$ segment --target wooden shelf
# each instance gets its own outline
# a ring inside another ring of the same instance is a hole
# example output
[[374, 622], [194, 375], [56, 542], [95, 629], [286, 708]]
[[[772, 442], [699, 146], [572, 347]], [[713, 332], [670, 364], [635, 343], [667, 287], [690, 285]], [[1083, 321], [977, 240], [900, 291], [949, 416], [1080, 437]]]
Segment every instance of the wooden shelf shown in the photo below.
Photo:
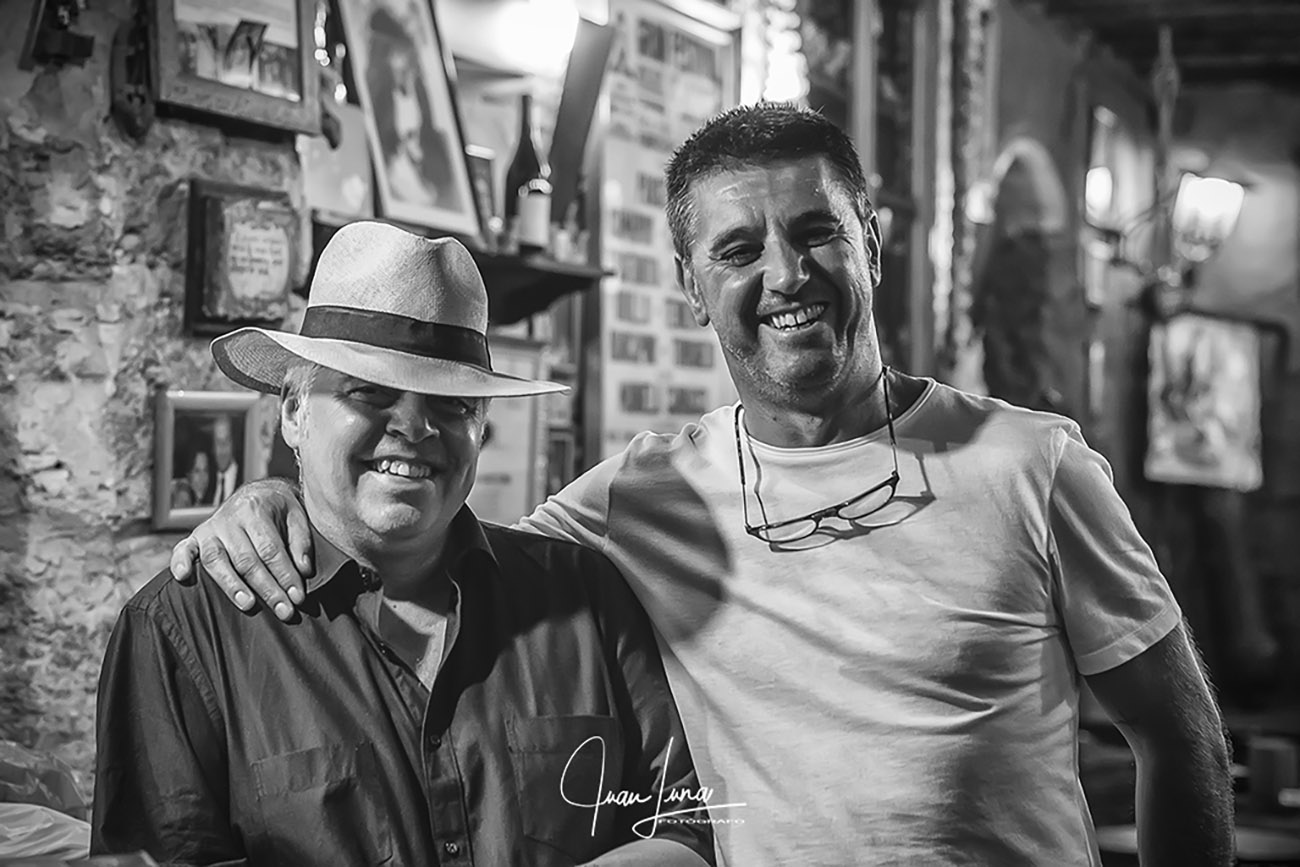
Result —
[[563, 295], [593, 289], [603, 277], [612, 276], [614, 272], [590, 266], [559, 262], [539, 254], [525, 256], [509, 255], [478, 249], [470, 250], [483, 276], [489, 296], [489, 318], [494, 325], [509, 325], [544, 310]]

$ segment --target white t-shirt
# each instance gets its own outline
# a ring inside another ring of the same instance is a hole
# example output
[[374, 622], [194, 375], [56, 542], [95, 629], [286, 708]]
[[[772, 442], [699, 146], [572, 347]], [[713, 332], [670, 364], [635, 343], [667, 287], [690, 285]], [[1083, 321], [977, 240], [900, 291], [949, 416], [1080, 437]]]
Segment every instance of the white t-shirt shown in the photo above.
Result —
[[[1106, 461], [1084, 444], [1076, 423], [929, 382], [921, 398], [895, 421], [901, 479], [895, 501], [865, 521], [892, 525], [864, 530], [832, 519], [799, 550], [776, 550], [744, 532], [733, 408], [717, 409], [674, 436], [645, 434], [538, 508], [521, 526], [598, 547], [621, 567], [654, 623], [702, 782], [715, 789], [711, 803], [721, 861], [728, 865], [1098, 865], [1099, 857], [1077, 770], [1079, 675], [1102, 672], [1132, 658], [1170, 632], [1181, 612], [1114, 488]], [[889, 476], [892, 464], [888, 434], [884, 431], [828, 447], [785, 449], [754, 442], [744, 452], [751, 524], [764, 520], [753, 490], [756, 478], [767, 522], [795, 517], [852, 497]]]

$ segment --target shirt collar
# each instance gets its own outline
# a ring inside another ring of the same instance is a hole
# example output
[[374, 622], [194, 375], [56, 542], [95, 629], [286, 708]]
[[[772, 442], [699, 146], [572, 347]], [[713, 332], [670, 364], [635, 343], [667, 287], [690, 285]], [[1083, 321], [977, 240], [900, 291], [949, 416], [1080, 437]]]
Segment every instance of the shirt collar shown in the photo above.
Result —
[[[495, 570], [499, 570], [499, 563], [480, 522], [466, 504], [453, 519], [448, 536], [449, 570], [454, 576], [476, 561], [486, 564]], [[306, 592], [310, 594], [322, 588], [346, 567], [350, 566], [364, 577], [365, 573], [357, 563], [322, 535], [313, 523], [310, 528], [315, 558], [315, 574], [306, 583]]]

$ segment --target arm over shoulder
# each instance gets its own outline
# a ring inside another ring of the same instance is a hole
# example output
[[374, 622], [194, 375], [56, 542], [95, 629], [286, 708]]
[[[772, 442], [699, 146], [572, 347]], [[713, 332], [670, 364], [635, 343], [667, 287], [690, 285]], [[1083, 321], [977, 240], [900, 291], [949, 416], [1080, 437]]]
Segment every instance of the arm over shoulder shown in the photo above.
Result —
[[578, 543], [601, 550], [608, 532], [609, 494], [610, 488], [623, 463], [626, 452], [599, 463], [549, 498], [515, 525], [519, 529]]

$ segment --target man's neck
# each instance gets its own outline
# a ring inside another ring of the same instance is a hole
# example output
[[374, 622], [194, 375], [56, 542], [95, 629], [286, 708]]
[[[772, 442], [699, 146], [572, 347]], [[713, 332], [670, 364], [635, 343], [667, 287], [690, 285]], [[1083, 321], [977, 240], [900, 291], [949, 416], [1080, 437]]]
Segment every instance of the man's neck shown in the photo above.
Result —
[[308, 506], [308, 516], [319, 533], [344, 554], [358, 563], [360, 567], [374, 574], [382, 584], [387, 598], [427, 605], [443, 597], [446, 572], [444, 560], [450, 531], [446, 528], [440, 533], [431, 531], [411, 539], [393, 540], [339, 526], [329, 518], [313, 515], [313, 510]]
[[[824, 400], [814, 407], [792, 406], [757, 397], [742, 397], [745, 429], [749, 436], [762, 443], [787, 448], [808, 448], [830, 445], [859, 438], [885, 427], [887, 420], [883, 388], [884, 382], [878, 372], [865, 386]], [[913, 404], [924, 390], [926, 381], [890, 370], [888, 388], [890, 415], [895, 418]]]

